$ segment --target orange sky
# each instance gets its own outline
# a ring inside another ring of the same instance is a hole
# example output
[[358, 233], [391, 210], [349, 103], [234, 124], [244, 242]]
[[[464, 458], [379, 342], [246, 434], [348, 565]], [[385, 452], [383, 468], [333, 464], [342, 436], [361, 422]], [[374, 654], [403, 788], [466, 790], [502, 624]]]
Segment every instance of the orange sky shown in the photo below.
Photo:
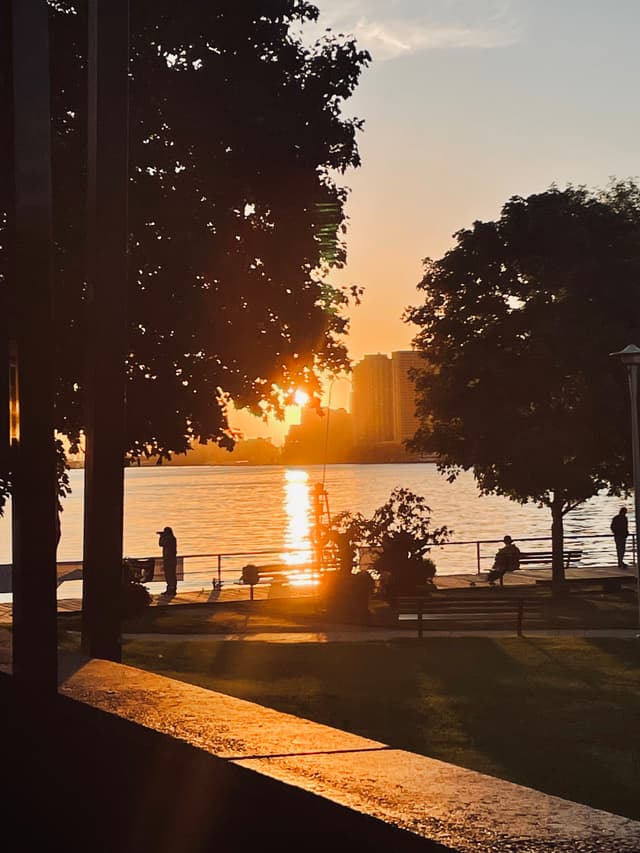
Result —
[[[495, 219], [509, 197], [546, 191], [552, 183], [605, 186], [611, 177], [636, 179], [640, 172], [640, 111], [635, 108], [640, 68], [637, 34], [640, 30], [640, 3], [593, 0], [560, 0], [556, 3], [521, 0], [313, 0], [321, 11], [316, 36], [329, 26], [337, 32], [356, 35], [359, 45], [371, 51], [373, 60], [344, 111], [365, 121], [358, 139], [363, 166], [338, 179], [352, 190], [348, 202], [348, 267], [331, 275], [333, 283], [365, 287], [363, 304], [351, 311], [350, 355], [356, 361], [369, 353], [408, 349], [415, 330], [401, 321], [403, 309], [421, 300], [416, 288], [421, 276], [423, 257], [440, 257], [454, 242], [453, 233], [479, 219]], [[239, 414], [233, 419], [248, 435], [283, 435], [282, 426], [269, 427]], [[331, 406], [348, 406], [349, 383], [334, 383]], [[289, 413], [289, 420], [297, 420], [296, 408]]]

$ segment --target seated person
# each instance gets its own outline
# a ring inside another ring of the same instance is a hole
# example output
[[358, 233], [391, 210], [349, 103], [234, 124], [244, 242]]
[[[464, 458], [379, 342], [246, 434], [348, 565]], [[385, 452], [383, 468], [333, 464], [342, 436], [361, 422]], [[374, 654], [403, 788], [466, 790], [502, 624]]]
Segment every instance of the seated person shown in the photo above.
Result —
[[520, 551], [513, 541], [511, 537], [507, 535], [503, 540], [505, 544], [496, 554], [492, 569], [489, 573], [487, 579], [490, 584], [494, 584], [497, 579], [501, 579], [505, 573], [519, 569]]

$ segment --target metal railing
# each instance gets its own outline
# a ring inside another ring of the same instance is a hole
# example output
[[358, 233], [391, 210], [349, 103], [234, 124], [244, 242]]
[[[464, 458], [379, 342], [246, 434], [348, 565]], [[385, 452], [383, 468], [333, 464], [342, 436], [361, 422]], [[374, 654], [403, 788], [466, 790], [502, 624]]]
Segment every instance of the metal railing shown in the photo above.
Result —
[[[182, 579], [193, 585], [200, 581], [205, 586], [220, 587], [227, 583], [241, 584], [242, 567], [249, 562], [272, 565], [291, 565], [291, 572], [317, 573], [319, 567], [311, 549], [279, 549], [201, 553], [180, 555], [183, 567]], [[435, 561], [437, 574], [479, 574], [493, 562], [497, 548], [502, 546], [502, 539], [476, 539], [472, 540], [455, 540], [432, 547], [429, 556]], [[582, 554], [577, 566], [612, 566], [618, 564], [612, 534], [564, 534], [565, 546], [570, 545], [572, 550], [580, 550]], [[58, 583], [82, 579], [82, 561], [70, 561], [58, 563]], [[551, 550], [551, 536], [513, 538], [522, 550], [530, 550], [523, 547], [524, 543], [546, 543], [547, 551]], [[627, 550], [633, 565], [637, 566], [637, 536], [630, 533]], [[361, 568], [368, 568], [372, 561], [366, 557], [366, 548], [359, 549]], [[161, 570], [161, 557], [134, 557], [130, 556], [126, 559], [143, 560], [154, 559]], [[164, 578], [161, 571], [155, 573], [154, 582], [162, 582]], [[10, 575], [10, 566], [0, 567], [7, 570], [6, 574]]]
[[[563, 538], [565, 547], [570, 543], [573, 550], [579, 550], [583, 553], [578, 563], [584, 566], [590, 566], [617, 565], [617, 556], [612, 534], [565, 534]], [[487, 551], [483, 546], [494, 546], [501, 547], [503, 543], [502, 539], [451, 541], [432, 548], [431, 555], [433, 559], [436, 549], [472, 546], [475, 554], [475, 566], [477, 574], [481, 574], [483, 561], [493, 561], [495, 557], [495, 550]], [[550, 536], [514, 538], [514, 542], [523, 550], [522, 543], [548, 543], [550, 552], [552, 540]], [[632, 565], [637, 565], [637, 547], [636, 536], [633, 532], [629, 537], [630, 542], [627, 547], [630, 552]]]
[[[437, 574], [482, 574], [483, 566], [491, 568], [497, 549], [503, 545], [503, 539], [471, 539], [469, 540], [455, 540], [432, 546], [429, 555], [436, 565]], [[572, 550], [580, 550], [583, 554], [578, 562], [578, 566], [610, 566], [617, 565], [617, 556], [612, 534], [564, 534], [565, 551], [569, 545]], [[545, 543], [547, 547], [539, 550], [551, 551], [551, 536], [519, 537], [514, 537], [514, 541], [522, 551], [535, 550], [524, 547], [524, 543]], [[635, 534], [630, 534], [627, 549], [633, 565], [637, 565], [637, 544]], [[366, 555], [366, 551], [375, 552], [376, 548], [361, 548], [361, 563], [366, 568], [371, 564], [371, 558]]]

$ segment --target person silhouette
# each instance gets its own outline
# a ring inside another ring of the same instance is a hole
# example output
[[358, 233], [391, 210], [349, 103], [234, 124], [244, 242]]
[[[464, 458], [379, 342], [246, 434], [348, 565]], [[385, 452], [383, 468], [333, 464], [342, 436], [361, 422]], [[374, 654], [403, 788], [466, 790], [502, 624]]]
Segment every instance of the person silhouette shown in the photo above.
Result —
[[177, 591], [177, 541], [171, 527], [167, 526], [162, 531], [158, 531], [159, 539], [159, 544], [162, 548], [163, 560], [163, 570], [167, 586], [164, 595], [175, 596]]
[[614, 516], [611, 522], [610, 528], [613, 534], [616, 547], [617, 555], [618, 567], [627, 569], [627, 565], [624, 561], [624, 557], [626, 545], [626, 540], [628, 536], [628, 526], [627, 511], [626, 507], [621, 507], [617, 515]]
[[502, 579], [505, 573], [517, 570], [520, 564], [520, 557], [521, 553], [519, 549], [513, 542], [512, 538], [507, 534], [503, 539], [504, 545], [496, 553], [493, 566], [487, 577], [488, 582], [493, 585], [497, 579], [502, 583]]

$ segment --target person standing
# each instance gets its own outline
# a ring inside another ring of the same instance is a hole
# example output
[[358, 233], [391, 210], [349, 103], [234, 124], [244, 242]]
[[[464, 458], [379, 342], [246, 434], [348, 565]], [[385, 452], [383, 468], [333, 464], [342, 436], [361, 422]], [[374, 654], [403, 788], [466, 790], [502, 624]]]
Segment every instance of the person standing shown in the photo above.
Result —
[[624, 557], [626, 545], [626, 540], [628, 536], [628, 526], [627, 511], [626, 507], [621, 507], [617, 515], [613, 517], [610, 528], [614, 537], [617, 553], [618, 567], [627, 569], [627, 565], [624, 561]]
[[159, 544], [162, 549], [163, 561], [163, 570], [167, 586], [164, 595], [175, 596], [177, 591], [177, 541], [171, 527], [166, 526], [162, 531], [158, 531], [159, 539]]

